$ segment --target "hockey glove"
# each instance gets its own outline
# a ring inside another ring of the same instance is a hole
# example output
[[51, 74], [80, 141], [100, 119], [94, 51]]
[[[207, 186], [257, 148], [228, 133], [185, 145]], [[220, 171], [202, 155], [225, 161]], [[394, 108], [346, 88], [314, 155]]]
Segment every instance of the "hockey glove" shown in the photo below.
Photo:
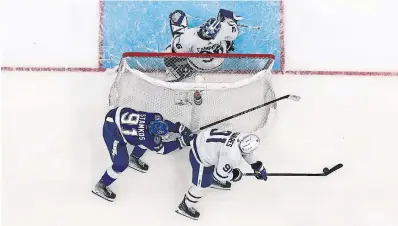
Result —
[[256, 163], [251, 164], [251, 168], [253, 169], [255, 174], [256, 174], [255, 177], [260, 180], [265, 180], [266, 182], [267, 178], [267, 173], [265, 168], [264, 167], [262, 162], [261, 161], [257, 161]]
[[231, 181], [236, 182], [240, 181], [241, 180], [243, 175], [240, 169], [239, 168], [235, 168], [234, 170], [233, 168], [232, 174], [233, 172], [233, 176]]
[[227, 53], [229, 53], [235, 51], [234, 42], [232, 41], [226, 41], [226, 45]]
[[177, 121], [176, 126], [178, 130], [178, 133], [182, 136], [188, 136], [192, 134], [192, 131], [187, 127], [181, 123], [179, 121], [178, 123]]
[[221, 9], [220, 8], [217, 18], [220, 22], [222, 22], [227, 18], [232, 20], [236, 22], [244, 19], [243, 18], [243, 17], [235, 15], [235, 13], [229, 10]]
[[191, 134], [183, 136], [185, 135], [183, 135], [178, 138], [179, 144], [180, 142], [180, 147], [182, 148], [186, 146], [190, 146], [190, 142], [195, 138], [195, 135], [191, 133]]

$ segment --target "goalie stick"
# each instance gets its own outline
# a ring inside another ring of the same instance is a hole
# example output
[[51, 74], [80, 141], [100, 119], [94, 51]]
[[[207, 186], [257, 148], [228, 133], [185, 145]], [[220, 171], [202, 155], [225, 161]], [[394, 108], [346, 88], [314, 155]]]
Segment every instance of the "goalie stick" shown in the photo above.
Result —
[[[260, 30], [262, 28], [259, 26], [251, 26], [243, 24], [237, 24], [238, 27], [242, 27], [252, 29]], [[203, 18], [197, 17], [187, 14], [186, 15], [186, 16], [192, 18], [196, 20], [203, 20]]]
[[197, 132], [199, 131], [213, 126], [229, 120], [245, 114], [258, 109], [269, 105], [284, 99], [290, 99], [295, 101], [299, 101], [301, 98], [301, 97], [294, 95], [287, 95], [283, 96], [268, 102], [262, 104], [246, 110], [230, 116], [225, 118], [209, 124], [201, 127], [200, 128], [193, 131], [193, 132]]
[[242, 27], [252, 29], [260, 30], [262, 28], [259, 26], [252, 26], [241, 24], [237, 24], [238, 27]]
[[[344, 164], [340, 163], [331, 168], [330, 169], [326, 167], [323, 169], [323, 173], [268, 173], [267, 176], [327, 176], [339, 169], [343, 167], [343, 165]], [[258, 174], [254, 173], [245, 173], [242, 175], [247, 176], [254, 176]]]

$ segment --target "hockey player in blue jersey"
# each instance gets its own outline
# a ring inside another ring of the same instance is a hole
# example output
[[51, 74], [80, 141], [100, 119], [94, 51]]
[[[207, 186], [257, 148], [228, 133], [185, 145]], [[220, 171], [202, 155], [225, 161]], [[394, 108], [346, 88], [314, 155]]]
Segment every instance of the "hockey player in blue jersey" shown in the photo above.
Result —
[[[95, 194], [109, 201], [113, 201], [117, 196], [109, 187], [128, 166], [138, 171], [145, 173], [150, 167], [140, 159], [148, 149], [161, 154], [167, 154], [183, 147], [190, 146], [190, 142], [194, 136], [190, 129], [179, 122], [175, 123], [163, 119], [162, 115], [158, 113], [141, 112], [130, 108], [120, 107], [108, 111], [103, 127], [103, 137], [113, 163], [112, 166], [108, 168], [92, 191]], [[167, 142], [163, 142], [162, 137], [170, 132], [177, 133], [181, 135], [175, 140]], [[133, 145], [134, 147], [130, 157], [127, 150], [127, 145]]]

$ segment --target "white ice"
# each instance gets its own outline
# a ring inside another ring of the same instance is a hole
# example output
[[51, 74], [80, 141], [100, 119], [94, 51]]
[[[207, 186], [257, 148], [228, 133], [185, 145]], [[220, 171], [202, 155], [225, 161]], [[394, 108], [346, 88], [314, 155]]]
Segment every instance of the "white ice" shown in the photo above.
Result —
[[[269, 126], [267, 136], [262, 139], [262, 146], [258, 153], [265, 163], [269, 172], [318, 172], [325, 166], [331, 166], [340, 162], [346, 166], [325, 178], [271, 178], [266, 182], [245, 178], [230, 191], [209, 191], [200, 204], [202, 216], [197, 225], [253, 225], [264, 224], [277, 226], [304, 225], [338, 225], [353, 226], [395, 225], [398, 219], [395, 213], [398, 207], [398, 179], [396, 165], [398, 145], [396, 141], [397, 116], [398, 78], [380, 77], [276, 76], [274, 83], [279, 95], [294, 93], [302, 96], [301, 102], [281, 101], [276, 116]], [[3, 225], [40, 225], [44, 226], [83, 225], [125, 225], [129, 224], [168, 225], [185, 225], [195, 223], [173, 212], [189, 186], [190, 168], [186, 149], [165, 157], [148, 153], [143, 158], [152, 166], [146, 175], [127, 169], [112, 187], [118, 196], [114, 203], [109, 203], [92, 194], [90, 190], [111, 163], [101, 136], [101, 127], [106, 109], [107, 95], [113, 76], [96, 73], [29, 73], [7, 73], [2, 76], [2, 90], [3, 208]], [[250, 171], [245, 165], [242, 169]]]

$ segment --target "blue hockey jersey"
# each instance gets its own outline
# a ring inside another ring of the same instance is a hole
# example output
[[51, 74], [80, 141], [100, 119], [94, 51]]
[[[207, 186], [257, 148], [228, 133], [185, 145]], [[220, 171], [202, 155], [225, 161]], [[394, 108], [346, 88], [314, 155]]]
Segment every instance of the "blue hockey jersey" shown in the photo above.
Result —
[[149, 133], [148, 126], [152, 120], [163, 120], [168, 124], [169, 132], [178, 133], [178, 129], [175, 123], [167, 120], [164, 120], [162, 115], [158, 113], [154, 113], [148, 112], [137, 111], [133, 109], [124, 107], [119, 107], [109, 111], [105, 119], [106, 121], [115, 123], [117, 126], [117, 131], [115, 131], [115, 138], [122, 142], [128, 143], [135, 146], [135, 150], [140, 149], [143, 151], [147, 149], [157, 152], [161, 154], [166, 154], [175, 150], [181, 147], [180, 142], [177, 140], [164, 143], [161, 136], [155, 136]]

